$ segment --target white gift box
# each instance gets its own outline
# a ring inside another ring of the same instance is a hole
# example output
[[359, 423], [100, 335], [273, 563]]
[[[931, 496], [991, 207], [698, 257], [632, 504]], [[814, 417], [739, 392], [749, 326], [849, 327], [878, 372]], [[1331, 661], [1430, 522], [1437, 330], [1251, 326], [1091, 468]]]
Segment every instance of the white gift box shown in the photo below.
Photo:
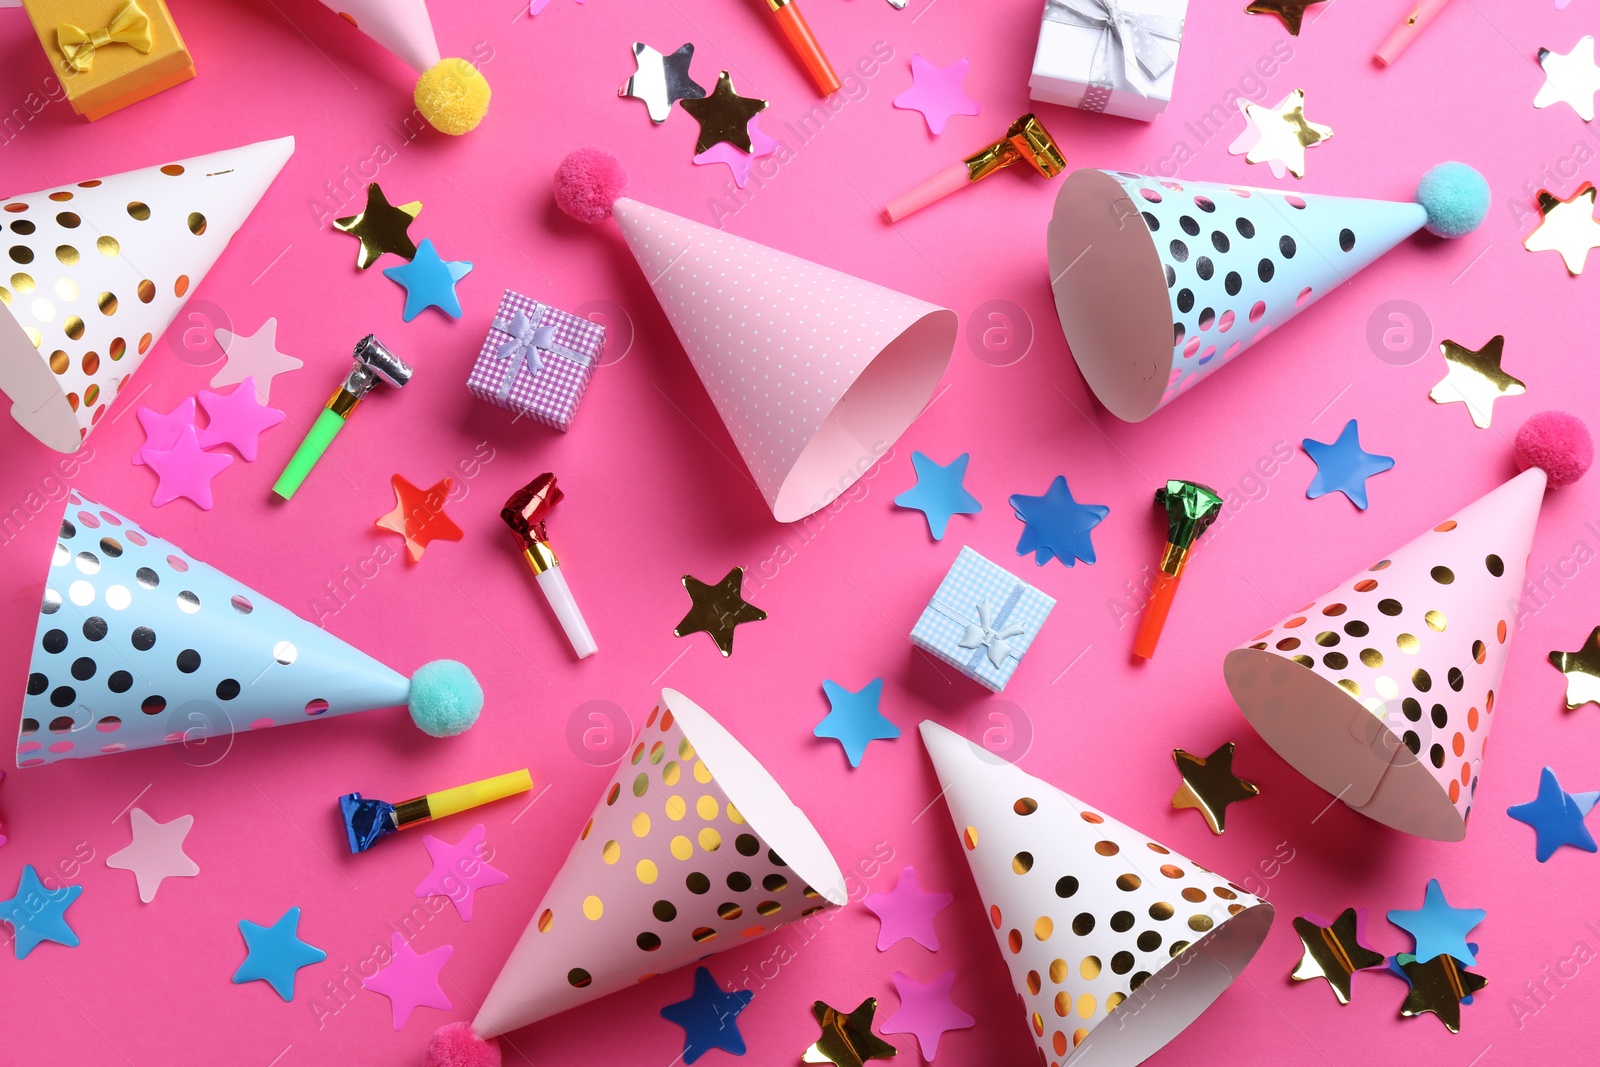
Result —
[[1030, 80], [1030, 97], [1035, 100], [1152, 122], [1170, 103], [1187, 0], [1068, 0], [1047, 0]]

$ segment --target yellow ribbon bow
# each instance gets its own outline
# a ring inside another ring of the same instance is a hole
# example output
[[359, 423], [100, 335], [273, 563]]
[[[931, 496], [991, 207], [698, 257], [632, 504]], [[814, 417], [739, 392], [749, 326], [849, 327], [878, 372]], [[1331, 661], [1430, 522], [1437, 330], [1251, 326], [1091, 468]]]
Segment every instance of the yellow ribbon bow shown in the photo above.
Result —
[[60, 24], [57, 29], [58, 45], [69, 67], [75, 72], [86, 72], [92, 68], [96, 48], [115, 43], [125, 44], [145, 54], [150, 53], [153, 47], [150, 19], [135, 0], [129, 0], [104, 30], [88, 31], [68, 23]]

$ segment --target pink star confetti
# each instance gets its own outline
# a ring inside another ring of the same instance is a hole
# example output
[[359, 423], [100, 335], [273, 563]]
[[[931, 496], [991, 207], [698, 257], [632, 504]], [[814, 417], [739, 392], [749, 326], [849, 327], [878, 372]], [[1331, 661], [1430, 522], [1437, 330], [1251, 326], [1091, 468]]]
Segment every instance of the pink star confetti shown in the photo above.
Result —
[[933, 923], [933, 918], [953, 901], [953, 894], [946, 892], [927, 892], [922, 889], [915, 869], [909, 865], [904, 868], [894, 889], [888, 892], [870, 892], [862, 903], [880, 919], [880, 928], [877, 944], [879, 950], [884, 951], [902, 939], [910, 938], [931, 951], [938, 951], [939, 945]]
[[255, 378], [258, 399], [264, 404], [268, 401], [272, 379], [277, 375], [302, 368], [303, 361], [279, 352], [276, 343], [277, 320], [269, 317], [253, 335], [240, 335], [223, 328], [215, 329], [215, 337], [226, 353], [226, 362], [209, 383], [214, 388], [240, 383], [248, 377]]
[[213, 506], [211, 480], [233, 462], [233, 457], [225, 454], [204, 452], [200, 447], [196, 430], [190, 426], [182, 429], [174, 447], [168, 450], [152, 450], [146, 447], [143, 452], [146, 463], [158, 476], [160, 480], [152, 499], [152, 506], [159, 507], [185, 496], [202, 509], [209, 511]]
[[422, 839], [433, 865], [427, 877], [416, 887], [415, 895], [420, 898], [443, 894], [453, 902], [463, 921], [471, 921], [475, 894], [477, 890], [509, 881], [508, 875], [484, 861], [482, 857], [485, 848], [485, 827], [481, 823], [474, 826], [458, 844], [452, 844], [431, 835], [424, 834]]
[[133, 838], [128, 846], [108, 857], [105, 864], [111, 868], [131, 871], [135, 874], [140, 900], [148, 904], [153, 900], [162, 881], [169, 877], [193, 877], [199, 873], [199, 867], [183, 850], [182, 845], [194, 821], [193, 815], [185, 815], [166, 823], [158, 823], [140, 808], [135, 807], [129, 812]]
[[[224, 394], [202, 389], [198, 395], [200, 404], [208, 414], [209, 424], [198, 433], [199, 446], [208, 449], [220, 444], [230, 444], [245, 461], [253, 461], [257, 458], [259, 433], [285, 420], [284, 413], [259, 401], [254, 376], [246, 376], [231, 392]], [[191, 414], [194, 404], [190, 401]]]
[[732, 172], [735, 183], [740, 190], [747, 186], [755, 159], [773, 154], [782, 144], [759, 127], [759, 115], [750, 120], [747, 128], [753, 150], [747, 154], [728, 142], [720, 142], [707, 150], [693, 157], [693, 162], [698, 165], [725, 163]]
[[144, 453], [146, 449], [167, 450], [174, 447], [183, 428], [195, 426], [196, 410], [194, 397], [187, 397], [170, 412], [164, 414], [147, 407], [140, 407], [136, 414], [146, 437], [144, 444], [132, 454], [131, 461], [134, 465], [145, 465]]
[[901, 1008], [881, 1025], [883, 1033], [912, 1034], [916, 1036], [924, 1061], [934, 1060], [942, 1034], [949, 1031], [970, 1028], [975, 1025], [975, 1018], [953, 1003], [950, 994], [957, 972], [951, 968], [924, 985], [903, 972], [895, 972], [892, 978], [901, 1002]]
[[363, 980], [364, 987], [384, 995], [391, 1000], [393, 1029], [402, 1030], [416, 1007], [425, 1006], [449, 1010], [453, 1005], [438, 983], [439, 974], [453, 953], [453, 947], [448, 944], [419, 955], [407, 942], [401, 933], [395, 932], [391, 936], [392, 960], [390, 964], [371, 977]]
[[920, 54], [914, 54], [911, 59], [913, 86], [892, 101], [897, 108], [922, 112], [932, 135], [941, 134], [949, 117], [957, 115], [979, 115], [979, 105], [965, 94], [962, 84], [970, 66], [969, 59], [961, 58], [946, 68], [937, 68]]

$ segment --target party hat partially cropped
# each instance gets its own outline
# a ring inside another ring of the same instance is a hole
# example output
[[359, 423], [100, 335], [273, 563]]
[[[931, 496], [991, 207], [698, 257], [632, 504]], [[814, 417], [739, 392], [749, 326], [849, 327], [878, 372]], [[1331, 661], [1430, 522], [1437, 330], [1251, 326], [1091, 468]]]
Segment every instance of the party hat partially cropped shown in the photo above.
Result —
[[1131, 422], [1147, 418], [1424, 226], [1440, 236], [1461, 236], [1477, 227], [1488, 210], [1489, 190], [1481, 175], [1463, 164], [1446, 162], [1430, 171], [1417, 188], [1417, 203], [1312, 195], [1085, 169], [1070, 174], [1059, 193], [1048, 232], [1048, 256], [1057, 309], [1071, 351], [1092, 392], [1113, 415]]
[[73, 452], [105, 417], [114, 400], [249, 215], [294, 150], [294, 138], [287, 137], [19, 196], [0, 203], [0, 242], [6, 249], [8, 271], [0, 276], [0, 298], [10, 315], [0, 314], [0, 389], [12, 400], [11, 416], [34, 436], [57, 451]]
[[1223, 665], [1227, 683], [1252, 727], [1291, 765], [1351, 808], [1399, 830], [1440, 841], [1464, 838], [1496, 705], [1545, 487], [1577, 478], [1588, 459], [1576, 467], [1547, 451], [1542, 466], [1529, 460], [1524, 443], [1533, 431], [1563, 419], [1582, 428], [1572, 417], [1550, 412], [1529, 421], [1517, 440], [1525, 471], [1228, 654]]
[[594, 148], [571, 154], [557, 173], [557, 201], [583, 222], [614, 217], [776, 519], [794, 522], [829, 504], [865, 473], [923, 410], [951, 357], [958, 323], [954, 312], [621, 196], [627, 178], [614, 158]]
[[1044, 1064], [1133, 1067], [1169, 1043], [1227, 989], [1259, 949], [1270, 928], [1274, 908], [1249, 892], [937, 724], [925, 720], [920, 730], [991, 925]]
[[414, 90], [414, 103], [425, 119], [438, 131], [453, 135], [464, 134], [477, 126], [486, 115], [491, 95], [490, 87], [475, 65], [461, 58], [441, 58], [432, 22], [425, 0], [322, 0], [323, 4], [420, 74]]
[[73, 492], [69, 497], [42, 594], [17, 745], [18, 767], [215, 737], [409, 703], [419, 726], [436, 735], [459, 732], [475, 720], [483, 695], [464, 666], [446, 660], [424, 666], [409, 680], [252, 589], [149, 532], [116, 511]]
[[646, 721], [489, 992], [470, 1029], [481, 1040], [495, 1037], [796, 922], [827, 923], [818, 913], [846, 902], [842, 873], [816, 831], [768, 772], [709, 714], [683, 695], [667, 688]]

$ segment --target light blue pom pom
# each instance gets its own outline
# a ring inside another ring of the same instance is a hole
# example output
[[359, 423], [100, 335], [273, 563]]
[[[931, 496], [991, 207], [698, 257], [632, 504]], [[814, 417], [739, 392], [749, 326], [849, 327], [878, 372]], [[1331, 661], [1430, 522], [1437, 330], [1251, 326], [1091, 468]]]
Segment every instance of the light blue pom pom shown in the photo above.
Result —
[[451, 660], [439, 660], [425, 664], [412, 675], [408, 706], [414, 722], [423, 732], [435, 737], [445, 737], [460, 734], [474, 725], [484, 704], [484, 693], [472, 672], [462, 663]]
[[1416, 199], [1427, 212], [1426, 228], [1436, 235], [1449, 238], [1459, 237], [1474, 231], [1485, 220], [1490, 204], [1490, 191], [1487, 181], [1477, 170], [1466, 164], [1452, 161], [1439, 164], [1428, 171], [1417, 185]]

